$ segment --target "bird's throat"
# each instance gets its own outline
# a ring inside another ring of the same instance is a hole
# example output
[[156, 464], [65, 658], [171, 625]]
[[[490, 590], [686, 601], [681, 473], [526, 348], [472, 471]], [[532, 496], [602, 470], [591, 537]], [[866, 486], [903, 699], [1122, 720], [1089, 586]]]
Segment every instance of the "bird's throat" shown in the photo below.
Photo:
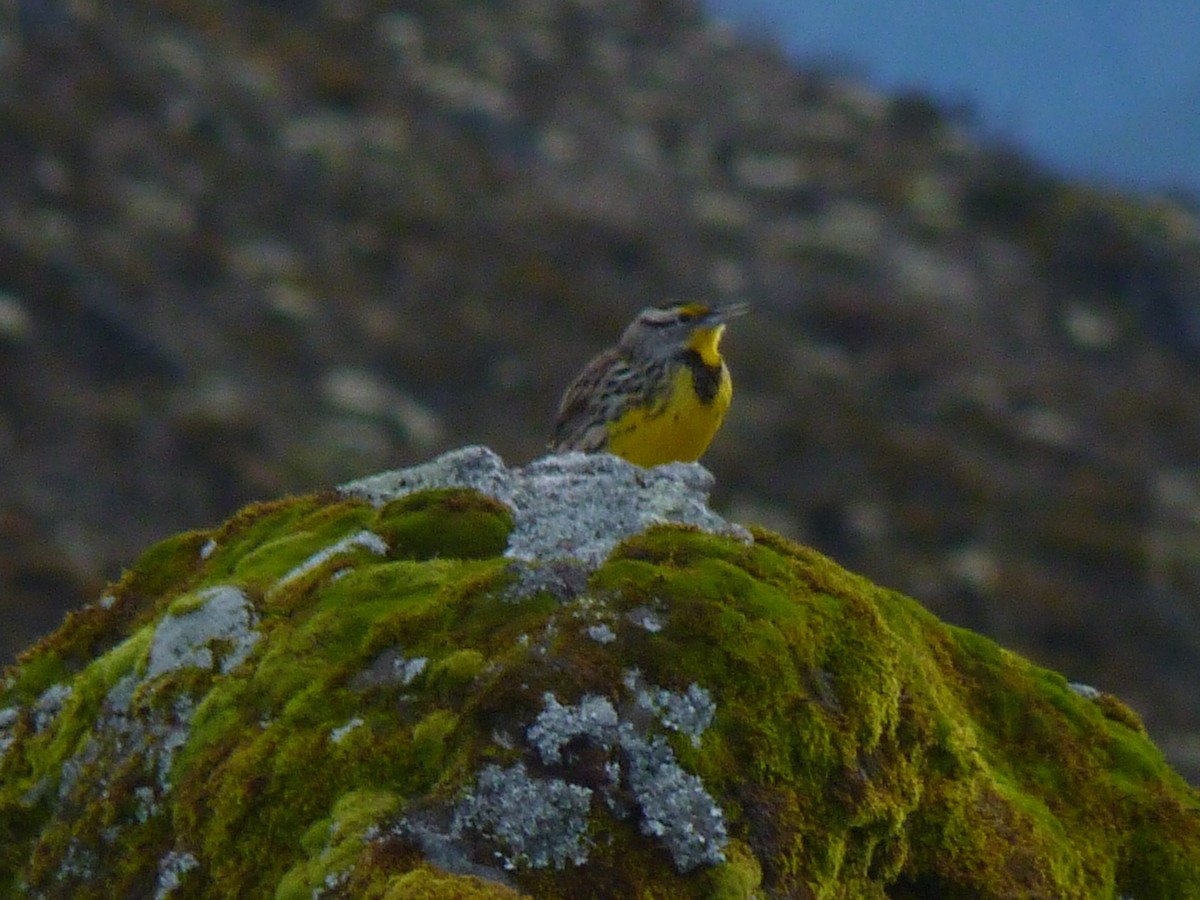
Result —
[[711, 328], [697, 328], [688, 339], [687, 348], [697, 353], [704, 364], [710, 367], [720, 367], [722, 360], [719, 349], [719, 344], [725, 328], [724, 323]]

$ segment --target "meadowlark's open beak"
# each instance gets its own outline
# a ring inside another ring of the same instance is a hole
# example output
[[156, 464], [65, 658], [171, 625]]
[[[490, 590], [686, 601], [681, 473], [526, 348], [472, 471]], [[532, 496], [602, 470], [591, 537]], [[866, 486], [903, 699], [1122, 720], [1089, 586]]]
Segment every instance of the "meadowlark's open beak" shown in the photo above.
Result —
[[712, 309], [705, 318], [704, 325], [710, 327], [724, 324], [734, 318], [739, 317], [749, 312], [751, 307], [748, 303], [732, 303]]

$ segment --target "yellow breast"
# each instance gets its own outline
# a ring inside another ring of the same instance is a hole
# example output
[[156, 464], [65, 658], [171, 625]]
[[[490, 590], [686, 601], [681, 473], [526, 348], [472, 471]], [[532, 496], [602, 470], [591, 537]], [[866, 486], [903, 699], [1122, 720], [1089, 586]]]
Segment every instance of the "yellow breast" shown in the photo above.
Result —
[[634, 409], [609, 425], [608, 451], [641, 466], [649, 467], [675, 461], [694, 462], [704, 453], [721, 424], [732, 399], [732, 383], [727, 368], [722, 364], [718, 391], [710, 403], [704, 403], [696, 393], [691, 372], [683, 367], [674, 375], [670, 396], [655, 407]]

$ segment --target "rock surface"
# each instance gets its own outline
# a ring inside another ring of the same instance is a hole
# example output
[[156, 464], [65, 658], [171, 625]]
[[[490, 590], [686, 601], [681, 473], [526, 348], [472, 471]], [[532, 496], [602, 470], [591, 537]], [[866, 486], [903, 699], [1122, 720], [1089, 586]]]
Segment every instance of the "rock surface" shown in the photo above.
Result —
[[[712, 475], [699, 464], [676, 463], [647, 470], [609, 455], [570, 454], [547, 456], [521, 469], [509, 471], [497, 455], [483, 447], [470, 447], [447, 454], [426, 465], [358, 480], [339, 488], [344, 495], [365, 498], [377, 507], [419, 490], [440, 487], [470, 488], [493, 497], [511, 509], [515, 521], [505, 555], [529, 561], [570, 559], [591, 567], [598, 565], [620, 541], [655, 524], [670, 522], [750, 539], [746, 529], [727, 523], [706, 506], [713, 483]], [[622, 493], [625, 502], [613, 504], [612, 492]]]
[[613, 458], [568, 455], [509, 470], [486, 448], [464, 448], [419, 467], [356, 481], [334, 492], [250, 506], [215, 531], [185, 533], [155, 546], [94, 605], [78, 612], [4, 674], [0, 706], [0, 892], [42, 897], [623, 897], [1088, 898], [1176, 898], [1200, 893], [1200, 795], [1168, 767], [1133, 713], [1113, 696], [1070, 683], [779, 536], [729, 525], [705, 507], [711, 477], [696, 464], [645, 471]]

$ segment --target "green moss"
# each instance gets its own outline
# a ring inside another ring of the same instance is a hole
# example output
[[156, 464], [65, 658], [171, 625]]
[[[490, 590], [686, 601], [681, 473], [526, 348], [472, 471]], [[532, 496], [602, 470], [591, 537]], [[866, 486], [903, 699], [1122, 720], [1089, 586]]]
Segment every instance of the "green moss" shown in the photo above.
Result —
[[[290, 498], [247, 506], [211, 536], [216, 550], [207, 562], [206, 573], [209, 580], [214, 582], [230, 578], [246, 556], [276, 537], [312, 530], [301, 525], [304, 519], [315, 514], [325, 520], [333, 510], [339, 513], [355, 505], [347, 502], [328, 504], [329, 497], [314, 496]], [[365, 514], [366, 504], [360, 504]]]
[[459, 559], [483, 559], [501, 555], [505, 548], [513, 523], [511, 511], [497, 501], [473, 491], [460, 489], [440, 489], [413, 494], [389, 503], [380, 510], [373, 528], [386, 540], [396, 556], [415, 559], [431, 559], [437, 557]]
[[476, 649], [460, 649], [434, 663], [429, 674], [430, 685], [444, 697], [456, 695], [469, 685], [481, 672], [485, 663], [485, 656]]
[[447, 710], [435, 710], [423, 719], [414, 727], [412, 735], [412, 754], [418, 766], [430, 777], [435, 777], [447, 755], [448, 740], [458, 722], [458, 717]]
[[505, 886], [475, 877], [450, 875], [428, 866], [422, 866], [390, 880], [379, 897], [383, 900], [515, 900], [528, 896]]
[[343, 880], [353, 868], [359, 858], [367, 830], [395, 812], [400, 804], [400, 798], [393, 793], [378, 791], [350, 791], [339, 798], [328, 818], [318, 820], [305, 832], [299, 843], [306, 856], [282, 876], [274, 892], [275, 900], [308, 900], [328, 888], [327, 877], [330, 873], [342, 873]]
[[725, 852], [727, 861], [711, 870], [707, 875], [706, 896], [710, 900], [749, 900], [757, 895], [760, 890], [763, 875], [761, 865], [748, 846], [735, 840]]
[[[213, 553], [201, 560], [196, 536], [160, 546], [115, 588], [110, 634], [71, 623], [22, 660], [5, 695], [23, 707], [0, 766], [0, 889], [100, 897], [98, 884], [131, 895], [146, 892], [166, 851], [178, 846], [196, 855], [199, 868], [182, 876], [181, 896], [307, 896], [329, 884], [353, 897], [517, 897], [518, 889], [433, 868], [413, 822], [443, 830], [483, 764], [525, 762], [537, 778], [552, 774], [598, 790], [606, 783], [607, 752], [580, 740], [560, 765], [546, 766], [525, 742], [549, 692], [568, 705], [589, 694], [609, 698], [626, 722], [653, 723], [626, 680], [681, 696], [696, 684], [716, 703], [713, 723], [698, 736], [662, 729], [674, 759], [720, 806], [730, 837], [723, 864], [680, 875], [662, 843], [641, 834], [639, 816], [614, 817], [599, 794], [592, 799], [587, 865], [503, 873], [530, 896], [686, 897], [806, 896], [827, 898], [1200, 896], [1200, 797], [1168, 768], [1132, 713], [1114, 698], [1083, 699], [1060, 678], [970, 632], [945, 626], [912, 600], [872, 585], [812, 551], [761, 531], [751, 545], [681, 528], [658, 527], [623, 543], [577, 598], [557, 598], [549, 592], [513, 602], [509, 562], [501, 557], [512, 517], [471, 492], [439, 490], [383, 507], [319, 496], [250, 507], [215, 534]], [[123, 677], [138, 674], [159, 616], [194, 609], [200, 588], [236, 584], [256, 607], [260, 640], [250, 661], [227, 675], [187, 667], [139, 684], [121, 723], [105, 722], [104, 698]], [[55, 682], [71, 688], [57, 719], [36, 729], [31, 703]], [[493, 863], [491, 846], [443, 839], [441, 852], [462, 866]], [[315, 555], [364, 529], [385, 539], [388, 555], [353, 546], [329, 560]], [[155, 746], [174, 727], [182, 744], [166, 757]], [[67, 808], [58, 805], [64, 770], [73, 773]], [[71, 861], [86, 852], [95, 877], [84, 878]], [[85, 645], [103, 649], [81, 665], [72, 661]], [[610, 629], [612, 641], [594, 637], [597, 622]], [[155, 558], [170, 575], [149, 571]]]
[[[288, 516], [289, 528], [272, 534], [256, 533], [262, 541], [251, 548], [245, 541], [239, 542], [242, 554], [238, 556], [232, 572], [226, 573], [224, 565], [214, 570], [207, 580], [231, 578], [253, 590], [269, 588], [320, 552], [363, 529], [371, 519], [373, 511], [368, 505], [360, 503], [340, 503], [330, 509], [316, 511], [293, 522]], [[360, 557], [370, 552], [363, 548], [351, 548], [348, 552]], [[339, 556], [335, 562], [345, 564], [345, 556]], [[314, 574], [319, 576], [329, 574], [319, 569]]]
[[1102, 714], [1111, 721], [1118, 723], [1139, 734], [1145, 735], [1146, 729], [1139, 715], [1116, 697], [1110, 694], [1104, 693], [1097, 698], [1096, 703]]
[[13, 686], [4, 692], [4, 703], [30, 703], [48, 688], [55, 684], [62, 682], [70, 676], [71, 670], [58, 653], [49, 648], [39, 647], [36, 651], [25, 653], [20, 660], [20, 665], [15, 669]]

